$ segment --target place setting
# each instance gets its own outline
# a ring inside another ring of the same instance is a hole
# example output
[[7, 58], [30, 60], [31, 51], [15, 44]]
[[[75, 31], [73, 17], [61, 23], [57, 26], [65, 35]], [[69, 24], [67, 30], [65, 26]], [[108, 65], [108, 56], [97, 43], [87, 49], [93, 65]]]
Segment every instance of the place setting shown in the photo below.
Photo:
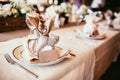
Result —
[[97, 16], [95, 15], [98, 13], [90, 13], [84, 17], [86, 18], [84, 19], [86, 23], [85, 24], [82, 28], [82, 29], [77, 28], [76, 30], [75, 28], [75, 36], [78, 38], [85, 39], [98, 40], [102, 40], [106, 38], [106, 35], [104, 33], [100, 33], [99, 28], [100, 27], [97, 21], [95, 20]]
[[[110, 10], [108, 9], [104, 14], [105, 16], [106, 24], [103, 25], [109, 30], [116, 31], [120, 31], [120, 25], [119, 27], [120, 23], [120, 11], [119, 13], [115, 12], [114, 13]], [[114, 18], [113, 19], [113, 17], [114, 17]]]
[[44, 18], [46, 17], [41, 16], [38, 14], [34, 12], [30, 12], [32, 13], [27, 13], [26, 16], [26, 23], [30, 30], [30, 34], [28, 35], [24, 41], [24, 43], [14, 48], [12, 52], [12, 58], [13, 58], [19, 63], [26, 64], [24, 65], [40, 66], [46, 66], [56, 64], [64, 60], [64, 59], [71, 58], [71, 56], [76, 56], [70, 52], [72, 51], [70, 50], [63, 49], [60, 47], [55, 45], [57, 44], [59, 40], [59, 36], [57, 36], [53, 34], [49, 34], [51, 30], [52, 25], [54, 21], [54, 17], [51, 17], [47, 19]]

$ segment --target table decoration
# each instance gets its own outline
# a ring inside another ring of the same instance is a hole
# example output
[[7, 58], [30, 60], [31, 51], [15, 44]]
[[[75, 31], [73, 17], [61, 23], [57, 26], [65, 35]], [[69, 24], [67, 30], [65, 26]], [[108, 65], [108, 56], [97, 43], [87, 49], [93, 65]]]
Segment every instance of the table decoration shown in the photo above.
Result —
[[[100, 34], [98, 28], [99, 26], [96, 20], [97, 16], [96, 17], [97, 12], [89, 12], [89, 14], [84, 17], [86, 18], [84, 18], [86, 22], [86, 23], [83, 27], [81, 31], [77, 29], [76, 29], [75, 33], [76, 31], [76, 35], [77, 37], [86, 38], [93, 39], [100, 40], [105, 38], [105, 34]], [[90, 11], [91, 11], [91, 10], [90, 9]]]
[[[21, 61], [26, 62], [31, 64], [48, 65], [57, 63], [61, 61], [66, 58], [70, 57], [71, 55], [70, 56], [70, 52], [69, 50], [65, 50], [55, 46], [58, 42], [59, 40], [59, 36], [57, 36], [53, 34], [49, 34], [51, 30], [52, 26], [54, 22], [54, 18], [56, 17], [52, 16], [46, 17], [47, 16], [42, 16], [35, 12], [31, 12], [26, 14], [26, 23], [30, 30], [30, 34], [29, 34], [24, 42], [24, 43], [21, 47], [17, 47], [13, 50], [13, 54], [15, 58]], [[20, 57], [17, 57], [18, 56]]]
[[48, 7], [47, 7], [45, 11], [45, 14], [49, 16], [55, 16], [54, 24], [52, 25], [56, 28], [59, 28], [64, 25], [64, 20], [62, 20], [59, 18], [59, 14], [55, 11], [55, 7], [58, 5], [52, 5]]
[[[102, 20], [103, 20], [103, 16], [102, 11], [96, 11], [94, 12], [90, 9], [88, 9], [87, 12], [89, 15], [94, 16], [94, 21], [99, 22]], [[85, 17], [85, 19], [87, 15], [88, 16], [87, 14]]]
[[113, 23], [114, 29], [119, 30], [120, 32], [120, 12], [118, 13], [116, 12], [114, 13], [115, 19], [113, 19]]
[[88, 12], [86, 11], [88, 11], [88, 7], [86, 5], [82, 5], [76, 10], [75, 15], [76, 13], [77, 24], [78, 24], [82, 21], [83, 21], [85, 16]]
[[60, 24], [61, 27], [65, 24], [69, 23], [69, 18], [71, 11], [71, 6], [69, 2], [63, 2], [59, 5], [56, 3], [55, 3], [52, 5], [54, 9], [55, 12], [59, 15], [59, 19], [61, 23]]
[[107, 21], [107, 25], [105, 25], [109, 28], [107, 29], [111, 28], [109, 29], [113, 28], [113, 23], [112, 25], [113, 19], [112, 20], [113, 14], [113, 12], [109, 9], [104, 13], [105, 19]]
[[9, 1], [3, 4], [0, 3], [0, 17], [4, 17], [3, 18], [10, 16], [15, 17], [17, 17], [22, 14], [24, 15], [25, 14], [28, 12], [32, 11], [32, 6], [27, 4], [27, 1], [25, 0], [16, 0], [18, 1], [14, 0], [10, 0], [12, 1]]
[[[120, 26], [119, 28], [120, 21], [119, 23], [120, 19], [119, 20], [120, 16], [120, 13], [114, 12], [114, 14], [111, 10], [107, 10], [104, 15], [105, 15], [106, 23], [104, 26], [108, 29], [111, 30], [116, 31], [120, 31]], [[115, 18], [113, 18], [114, 15]]]
[[10, 0], [12, 1], [4, 2], [0, 3], [0, 32], [2, 32], [14, 30], [26, 28], [25, 19], [25, 14], [28, 12], [32, 11], [32, 6], [28, 5], [26, 1], [27, 0], [16, 0], [18, 1], [14, 0]]

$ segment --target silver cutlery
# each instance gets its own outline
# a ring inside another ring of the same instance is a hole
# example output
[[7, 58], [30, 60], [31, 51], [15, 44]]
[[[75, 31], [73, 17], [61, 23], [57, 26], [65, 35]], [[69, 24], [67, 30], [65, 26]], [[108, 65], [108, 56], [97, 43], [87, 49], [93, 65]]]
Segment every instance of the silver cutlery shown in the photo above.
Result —
[[33, 75], [37, 78], [40, 77], [38, 75], [25, 67], [15, 61], [11, 58], [9, 54], [4, 54], [4, 56], [9, 63], [18, 65], [19, 66], [27, 71]]

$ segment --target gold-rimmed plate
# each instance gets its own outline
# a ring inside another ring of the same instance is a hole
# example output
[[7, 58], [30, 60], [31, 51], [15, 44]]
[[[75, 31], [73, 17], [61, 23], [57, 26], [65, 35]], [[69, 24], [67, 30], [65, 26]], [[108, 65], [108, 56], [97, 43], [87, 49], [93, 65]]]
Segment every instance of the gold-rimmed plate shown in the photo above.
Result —
[[[44, 62], [39, 61], [39, 59], [35, 61], [31, 62], [26, 61], [22, 56], [24, 50], [22, 45], [21, 45], [19, 46], [18, 46], [14, 49], [12, 54], [14, 58], [15, 59], [19, 62], [23, 64], [34, 65], [40, 66], [44, 66], [56, 64], [62, 61], [66, 58], [70, 58], [71, 55], [69, 54], [70, 52], [70, 50], [64, 50], [58, 47], [55, 48], [59, 51], [56, 52], [59, 52], [55, 54], [60, 55], [58, 57], [53, 60], [45, 61], [47, 62], [43, 61]], [[53, 51], [46, 51], [49, 52], [55, 52]], [[46, 58], [50, 56], [51, 55], [47, 56]], [[45, 57], [44, 55], [43, 58]]]

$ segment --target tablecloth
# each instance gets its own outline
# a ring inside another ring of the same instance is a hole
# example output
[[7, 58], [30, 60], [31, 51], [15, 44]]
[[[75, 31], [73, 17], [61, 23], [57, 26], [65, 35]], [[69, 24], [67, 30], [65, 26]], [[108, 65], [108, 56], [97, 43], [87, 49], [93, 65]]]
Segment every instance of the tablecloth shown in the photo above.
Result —
[[[105, 27], [100, 28], [100, 33], [105, 33], [106, 35], [106, 39], [102, 40], [97, 40], [83, 39], [79, 39], [75, 37], [75, 30], [76, 28], [81, 29], [81, 27], [66, 27], [68, 28], [57, 29], [59, 30], [54, 30], [49, 34], [54, 34], [60, 36], [60, 39], [57, 45], [55, 46], [58, 46], [64, 49], [68, 49], [71, 50], [72, 53], [76, 55], [76, 56], [69, 59], [66, 59], [59, 63], [54, 65], [44, 66], [35, 66], [23, 65], [26, 67], [37, 73], [39, 76], [39, 80], [93, 80], [94, 78], [94, 74], [98, 74], [96, 72], [100, 73], [98, 72], [101, 70], [99, 70], [101, 66], [98, 65], [102, 65], [103, 60], [101, 60], [101, 57], [104, 55], [106, 56], [108, 52], [106, 52], [108, 49], [108, 51], [114, 47], [110, 47], [115, 41], [115, 49], [118, 48], [119, 40], [120, 42], [119, 36], [120, 36], [118, 31], [112, 31], [105, 29], [103, 28]], [[15, 65], [8, 64], [3, 55], [3, 54], [7, 53], [11, 55], [14, 48], [20, 45], [22, 45], [26, 37], [22, 37], [24, 38], [19, 38], [3, 42], [0, 42], [0, 73], [0, 80], [36, 80], [36, 78], [30, 74], [19, 67]], [[105, 69], [98, 75], [101, 76], [106, 69], [106, 66]], [[110, 59], [113, 60], [114, 56]], [[105, 50], [105, 53], [103, 53], [104, 51]], [[118, 49], [115, 51], [116, 52]], [[111, 56], [113, 55], [108, 55]], [[95, 68], [95, 73], [94, 71]], [[96, 66], [97, 63], [97, 67]], [[96, 68], [98, 67], [98, 69]], [[108, 58], [109, 60], [109, 57]], [[111, 64], [111, 61], [110, 62]]]
[[[40, 77], [39, 76], [39, 80], [73, 80], [92, 80], [93, 78], [94, 69], [95, 61], [94, 49], [90, 47], [88, 43], [86, 41], [78, 39], [74, 36], [74, 28], [69, 28], [71, 29], [66, 28], [59, 31], [53, 31], [55, 35], [59, 35], [60, 37], [60, 39], [57, 45], [55, 46], [58, 46], [64, 49], [68, 49], [71, 50], [72, 53], [76, 55], [76, 56], [69, 59], [65, 59], [65, 60], [59, 63], [54, 65], [44, 66], [35, 66], [23, 65], [25, 66], [29, 69], [31, 69], [37, 73]], [[1, 74], [0, 77], [1, 80], [32, 80], [36, 80], [33, 76], [29, 76], [31, 75], [19, 67], [15, 65], [8, 64], [5, 59], [3, 55], [3, 54], [7, 53], [11, 55], [14, 48], [22, 44], [23, 44], [25, 37], [24, 38], [20, 38], [12, 40], [11, 40], [4, 42], [0, 42], [0, 65], [2, 65], [0, 69]]]

